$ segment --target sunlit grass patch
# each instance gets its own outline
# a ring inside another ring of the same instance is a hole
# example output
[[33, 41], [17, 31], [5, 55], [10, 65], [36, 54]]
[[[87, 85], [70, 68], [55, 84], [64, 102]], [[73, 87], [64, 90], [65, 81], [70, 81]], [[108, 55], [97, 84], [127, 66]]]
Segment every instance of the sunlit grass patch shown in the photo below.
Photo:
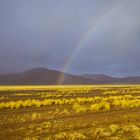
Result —
[[22, 136], [27, 139], [66, 139], [71, 140], [78, 139], [98, 139], [114, 140], [129, 139], [139, 139], [140, 131], [139, 118], [140, 96], [139, 94], [140, 90], [140, 86], [132, 86], [128, 85], [124, 86], [113, 85], [95, 86], [80, 86], [38, 86], [40, 87], [35, 86], [25, 87], [27, 86], [17, 87], [3, 87], [0, 91], [0, 127], [0, 136], [9, 137], [6, 135], [12, 136], [16, 139]]

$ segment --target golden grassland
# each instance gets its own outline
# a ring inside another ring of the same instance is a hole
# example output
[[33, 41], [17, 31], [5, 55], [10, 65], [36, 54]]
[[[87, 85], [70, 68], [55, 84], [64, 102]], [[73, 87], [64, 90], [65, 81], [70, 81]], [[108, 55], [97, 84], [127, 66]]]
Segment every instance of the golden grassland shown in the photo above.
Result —
[[0, 89], [0, 139], [4, 139], [19, 140], [23, 139], [26, 140], [64, 140], [102, 140], [140, 140], [140, 85], [90, 85], [86, 86], [82, 85], [75, 86], [71, 85], [69, 86], [1, 86]]

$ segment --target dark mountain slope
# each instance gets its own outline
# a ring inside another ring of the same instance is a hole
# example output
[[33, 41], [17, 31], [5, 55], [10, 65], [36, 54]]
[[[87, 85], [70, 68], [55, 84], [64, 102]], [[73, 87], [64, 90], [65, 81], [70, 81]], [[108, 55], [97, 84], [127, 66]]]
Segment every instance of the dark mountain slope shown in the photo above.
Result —
[[140, 76], [133, 76], [121, 78], [113, 77], [102, 74], [84, 74], [86, 75], [82, 75], [81, 77], [90, 79], [96, 81], [97, 84], [140, 84]]
[[[64, 73], [58, 71], [46, 69], [47, 68], [34, 68], [36, 69], [31, 69], [21, 73], [9, 74], [0, 76], [0, 85], [53, 85], [58, 84], [60, 78]], [[86, 78], [83, 78], [81, 77], [68, 74], [65, 74], [65, 78], [63, 82], [63, 84], [92, 84], [93, 82], [93, 81]]]
[[[33, 68], [35, 69], [31, 69], [24, 72], [18, 73], [9, 74], [0, 76], [0, 85], [51, 85], [66, 84], [73, 85], [84, 84], [82, 85], [91, 84], [140, 84], [140, 76], [120, 78], [117, 78], [101, 74], [87, 74], [79, 76], [74, 75], [61, 72], [54, 70], [50, 70], [46, 68]], [[62, 77], [62, 75], [65, 75], [65, 77], [62, 83], [59, 82]]]
[[120, 78], [117, 78], [109, 76], [102, 74], [85, 74], [81, 76], [81, 77], [90, 79], [96, 81], [96, 83], [101, 84], [115, 83], [116, 82], [120, 80]]

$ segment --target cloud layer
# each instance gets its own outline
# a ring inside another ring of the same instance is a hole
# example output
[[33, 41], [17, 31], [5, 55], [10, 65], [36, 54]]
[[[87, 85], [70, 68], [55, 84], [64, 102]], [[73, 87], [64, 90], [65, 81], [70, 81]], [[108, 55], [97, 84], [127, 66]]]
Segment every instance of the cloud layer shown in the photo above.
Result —
[[29, 68], [36, 67], [46, 67], [64, 71], [65, 66], [68, 62], [80, 42], [85, 38], [87, 34], [91, 31], [90, 35], [82, 45], [75, 55], [67, 70], [67, 72], [79, 74], [84, 73], [102, 73], [117, 76], [136, 75], [140, 75], [140, 62], [139, 64], [140, 56], [139, 54], [140, 50], [140, 15], [139, 17], [140, 10], [139, 6], [140, 2], [139, 0], [116, 0], [118, 1], [110, 0], [94, 0], [90, 1], [80, 0], [71, 0], [67, 1], [63, 0], [58, 1], [56, 0], [29, 0], [20, 1], [18, 0], [8, 0], [4, 1], [0, 1], [0, 72], [1, 74], [5, 73], [22, 71]]

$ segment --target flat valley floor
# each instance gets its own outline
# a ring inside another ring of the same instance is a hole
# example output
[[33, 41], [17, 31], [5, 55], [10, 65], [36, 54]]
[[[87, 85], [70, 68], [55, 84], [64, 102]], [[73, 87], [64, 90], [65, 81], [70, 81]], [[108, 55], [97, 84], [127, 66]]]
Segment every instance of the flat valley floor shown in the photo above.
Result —
[[1, 86], [0, 89], [0, 140], [66, 140], [140, 140], [140, 85], [102, 85], [98, 86], [92, 85], [87, 86], [81, 85], [76, 86]]

